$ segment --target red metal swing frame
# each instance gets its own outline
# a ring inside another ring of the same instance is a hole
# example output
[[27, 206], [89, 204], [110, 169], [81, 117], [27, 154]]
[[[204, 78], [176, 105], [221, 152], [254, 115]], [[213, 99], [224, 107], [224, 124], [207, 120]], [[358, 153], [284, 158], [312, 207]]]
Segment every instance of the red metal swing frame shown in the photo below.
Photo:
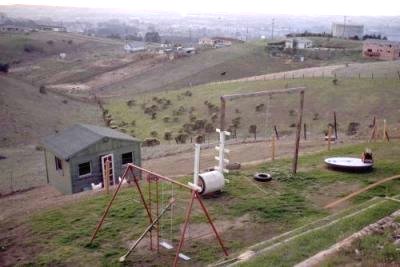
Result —
[[[161, 175], [132, 164], [128, 164], [118, 185], [111, 199], [105, 209], [102, 216], [95, 229], [91, 238], [90, 243], [95, 239], [119, 191], [124, 180], [129, 174], [133, 177], [133, 181], [135, 184], [146, 212], [149, 219], [149, 224], [153, 224], [153, 219], [151, 205], [151, 183], [156, 182], [156, 217], [158, 217], [159, 211], [159, 182], [160, 180], [171, 183], [187, 190], [191, 190], [191, 198], [186, 209], [185, 220], [178, 247], [177, 247], [173, 266], [177, 266], [179, 259], [179, 255], [184, 244], [187, 227], [189, 223], [194, 201], [195, 199], [199, 202], [200, 206], [206, 217], [226, 257], [228, 253], [216, 228], [212, 221], [208, 211], [202, 200], [200, 195], [196, 189], [167, 177]], [[143, 192], [140, 186], [139, 179], [144, 173], [147, 179], [149, 192], [148, 193], [148, 202], [146, 202]], [[157, 232], [156, 236], [157, 252], [159, 252], [159, 224], [157, 221], [156, 228]], [[153, 250], [153, 240], [152, 231], [149, 232], [150, 244], [150, 250]]]

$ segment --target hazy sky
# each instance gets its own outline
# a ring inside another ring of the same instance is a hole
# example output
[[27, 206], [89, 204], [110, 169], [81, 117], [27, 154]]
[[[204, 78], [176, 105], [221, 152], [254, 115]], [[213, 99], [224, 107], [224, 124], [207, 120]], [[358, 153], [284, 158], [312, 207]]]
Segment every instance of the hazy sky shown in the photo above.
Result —
[[24, 4], [83, 7], [104, 8], [119, 8], [142, 11], [142, 10], [173, 11], [184, 14], [192, 12], [213, 13], [213, 12], [236, 13], [255, 13], [278, 14], [323, 15], [400, 15], [400, 0], [386, 0], [382, 2], [375, 0], [374, 1], [368, 0], [361, 1], [349, 0], [335, 0], [331, 1], [315, 0], [215, 0], [198, 0], [194, 1], [190, 0], [110, 0], [107, 1], [101, 0], [7, 0], [0, 0], [0, 4]]

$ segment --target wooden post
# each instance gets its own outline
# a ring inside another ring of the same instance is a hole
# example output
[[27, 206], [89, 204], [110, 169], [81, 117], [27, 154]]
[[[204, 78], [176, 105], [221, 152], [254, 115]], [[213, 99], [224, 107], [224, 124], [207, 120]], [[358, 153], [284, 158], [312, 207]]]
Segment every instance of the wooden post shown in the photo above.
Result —
[[279, 140], [279, 136], [276, 125], [274, 125], [274, 130], [276, 138], [276, 140]]
[[304, 130], [303, 134], [304, 132], [304, 140], [307, 140], [307, 130], [306, 123], [304, 123], [304, 127], [303, 132]]
[[220, 130], [223, 131], [225, 130], [225, 118], [226, 102], [225, 100], [221, 95], [220, 100]]
[[374, 115], [373, 120], [373, 122], [372, 127], [373, 125], [372, 129], [373, 127], [371, 134], [369, 141], [369, 142], [374, 141], [375, 141], [376, 137], [377, 124], [376, 123], [376, 118]]
[[297, 173], [298, 158], [299, 148], [300, 139], [302, 120], [304, 104], [304, 90], [303, 90], [301, 91], [300, 92], [300, 103], [298, 116], [297, 127], [295, 143], [295, 148], [293, 162], [292, 169], [292, 173], [295, 174]]
[[334, 110], [334, 127], [335, 139], [336, 141], [338, 137], [337, 132], [337, 124], [336, 113]]
[[276, 160], [275, 159], [275, 136], [272, 136], [272, 161]]
[[110, 173], [110, 161], [107, 159], [105, 163], [106, 166], [105, 167], [104, 184], [104, 186], [106, 194], [109, 194], [109, 190], [110, 180], [109, 181]]
[[331, 141], [332, 127], [330, 124], [328, 127], [328, 151], [332, 150], [331, 149]]
[[386, 123], [386, 119], [384, 119], [383, 122], [383, 127], [382, 140], [384, 141], [386, 137], [386, 126], [387, 128]]

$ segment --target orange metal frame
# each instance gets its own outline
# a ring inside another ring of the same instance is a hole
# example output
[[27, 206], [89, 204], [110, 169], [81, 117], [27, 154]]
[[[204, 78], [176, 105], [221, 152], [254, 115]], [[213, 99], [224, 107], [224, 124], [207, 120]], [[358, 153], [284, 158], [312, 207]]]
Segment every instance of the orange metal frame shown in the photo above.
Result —
[[[151, 189], [151, 183], [156, 182], [156, 194], [155, 198], [156, 206], [156, 217], [158, 216], [160, 207], [159, 202], [159, 182], [160, 180], [171, 183], [187, 190], [191, 190], [191, 198], [186, 209], [186, 212], [183, 230], [180, 239], [179, 244], [177, 248], [173, 266], [177, 266], [179, 259], [179, 255], [184, 244], [187, 227], [189, 223], [194, 201], [195, 199], [199, 202], [200, 206], [206, 217], [225, 255], [228, 256], [228, 253], [216, 228], [212, 221], [208, 211], [202, 200], [200, 195], [194, 188], [169, 178], [129, 163], [123, 174], [121, 181], [118, 185], [111, 199], [105, 209], [102, 216], [95, 229], [91, 238], [90, 243], [95, 239], [117, 195], [120, 190], [123, 180], [127, 178], [128, 174], [132, 175], [135, 184], [141, 199], [143, 205], [147, 213], [149, 220], [149, 224], [153, 224], [153, 217], [151, 213], [152, 208], [151, 207], [152, 198]], [[139, 179], [145, 173], [148, 184], [148, 200], [146, 201], [142, 190], [140, 186]], [[156, 237], [157, 251], [159, 253], [159, 225], [157, 222], [156, 232], [157, 231]], [[149, 234], [150, 242], [150, 250], [153, 250], [153, 236], [151, 230]]]

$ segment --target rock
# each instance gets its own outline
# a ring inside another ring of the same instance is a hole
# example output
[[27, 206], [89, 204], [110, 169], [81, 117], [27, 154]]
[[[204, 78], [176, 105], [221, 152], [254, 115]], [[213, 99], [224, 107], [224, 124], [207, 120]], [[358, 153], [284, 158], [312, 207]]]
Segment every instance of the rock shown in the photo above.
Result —
[[237, 162], [233, 162], [235, 163], [230, 163], [226, 165], [226, 169], [231, 170], [237, 170], [241, 169], [241, 164]]

